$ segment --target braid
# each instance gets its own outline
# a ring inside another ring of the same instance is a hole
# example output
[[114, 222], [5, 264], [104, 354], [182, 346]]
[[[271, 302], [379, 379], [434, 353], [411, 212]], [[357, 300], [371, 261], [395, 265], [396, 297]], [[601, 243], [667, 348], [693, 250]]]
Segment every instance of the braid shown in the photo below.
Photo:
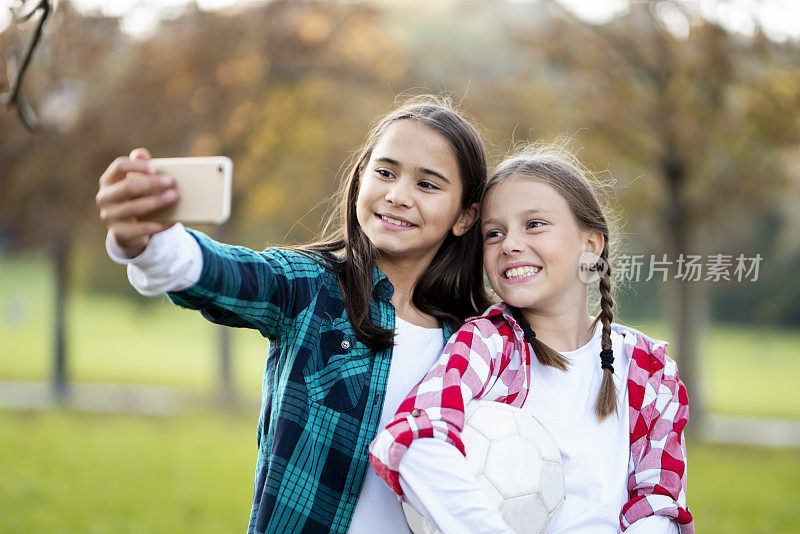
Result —
[[566, 371], [569, 362], [565, 357], [539, 340], [536, 336], [532, 328], [519, 309], [509, 305], [513, 316], [522, 329], [524, 334], [525, 339], [530, 345], [541, 365], [550, 366]]
[[608, 237], [604, 235], [605, 241], [604, 246], [599, 260], [602, 266], [599, 284], [600, 298], [600, 312], [595, 322], [602, 321], [601, 362], [603, 370], [603, 377], [595, 406], [595, 412], [600, 420], [617, 411], [617, 394], [613, 379], [613, 358], [611, 336], [611, 324], [613, 320], [613, 300], [611, 296], [611, 278], [610, 265], [608, 261]]

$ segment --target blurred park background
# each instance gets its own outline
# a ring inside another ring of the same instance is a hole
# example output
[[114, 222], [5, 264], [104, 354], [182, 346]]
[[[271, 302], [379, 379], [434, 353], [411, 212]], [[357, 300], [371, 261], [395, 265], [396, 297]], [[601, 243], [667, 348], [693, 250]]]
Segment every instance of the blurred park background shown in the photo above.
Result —
[[[21, 105], [0, 106], [0, 532], [237, 532], [246, 529], [255, 463], [258, 402], [266, 344], [258, 333], [219, 328], [158, 298], [146, 300], [128, 286], [124, 269], [108, 261], [94, 199], [100, 174], [113, 159], [143, 145], [156, 157], [229, 155], [235, 163], [232, 219], [220, 228], [201, 228], [220, 240], [255, 247], [312, 240], [328, 211], [343, 165], [375, 119], [405, 97], [426, 92], [449, 92], [480, 125], [494, 164], [521, 142], [569, 137], [581, 160], [617, 186], [611, 206], [620, 225], [616, 319], [669, 342], [692, 401], [688, 501], [700, 533], [784, 533], [799, 532], [800, 429], [800, 198], [800, 6], [794, 1], [513, 1], [509, 0], [371, 1], [100, 1], [18, 2], [0, 1], [0, 47], [9, 66], [0, 86], [6, 97], [43, 10], [24, 22], [13, 22], [7, 6], [31, 11], [40, 4], [54, 4], [20, 90]], [[699, 273], [686, 270], [689, 256], [704, 269]]]

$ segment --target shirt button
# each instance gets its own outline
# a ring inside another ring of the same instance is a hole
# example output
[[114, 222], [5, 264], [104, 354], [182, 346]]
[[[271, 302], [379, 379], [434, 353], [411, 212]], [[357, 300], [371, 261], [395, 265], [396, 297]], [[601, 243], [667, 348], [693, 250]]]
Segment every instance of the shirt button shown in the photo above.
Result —
[[418, 409], [414, 409], [413, 411], [412, 409], [411, 415], [416, 418], [417, 416], [418, 418], [421, 414], [421, 411]]
[[341, 343], [341, 347], [346, 350], [350, 348], [350, 342], [347, 340], [343, 340]]

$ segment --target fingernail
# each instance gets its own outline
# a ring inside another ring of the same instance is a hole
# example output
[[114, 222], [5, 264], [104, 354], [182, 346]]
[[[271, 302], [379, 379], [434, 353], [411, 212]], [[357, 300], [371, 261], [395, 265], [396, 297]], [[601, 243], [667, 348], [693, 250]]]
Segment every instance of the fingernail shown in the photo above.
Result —
[[155, 168], [150, 164], [147, 164], [146, 168], [147, 172], [151, 174], [155, 174], [157, 172]]
[[167, 176], [162, 176], [159, 181], [159, 183], [163, 186], [168, 186], [172, 185], [173, 181], [171, 177]]
[[167, 201], [174, 200], [176, 197], [176, 192], [173, 190], [168, 190], [160, 194], [162, 199]]

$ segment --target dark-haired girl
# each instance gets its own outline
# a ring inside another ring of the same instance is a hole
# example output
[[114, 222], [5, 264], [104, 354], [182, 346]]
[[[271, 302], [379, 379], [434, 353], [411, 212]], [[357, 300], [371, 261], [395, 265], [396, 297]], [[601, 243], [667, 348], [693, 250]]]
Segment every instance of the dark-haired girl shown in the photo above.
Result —
[[445, 341], [466, 317], [480, 313], [488, 303], [482, 281], [479, 228], [475, 223], [486, 178], [486, 154], [476, 129], [444, 99], [427, 97], [412, 101], [383, 117], [375, 126], [349, 172], [342, 193], [340, 228], [323, 241], [295, 248], [270, 248], [262, 252], [218, 243], [199, 232], [147, 221], [147, 214], [177, 201], [171, 179], [148, 168], [149, 153], [141, 148], [111, 164], [101, 178], [97, 202], [108, 229], [107, 249], [114, 260], [128, 265], [129, 280], [144, 295], [166, 294], [179, 306], [200, 310], [207, 319], [224, 325], [256, 329], [271, 341], [264, 371], [253, 503], [248, 533], [408, 533], [399, 501], [368, 467], [368, 444], [391, 418], [407, 392], [439, 357]]
[[[686, 454], [683, 433], [688, 417], [688, 399], [674, 362], [666, 355], [666, 342], [654, 340], [631, 328], [613, 323], [608, 223], [597, 197], [579, 164], [568, 156], [540, 149], [504, 161], [489, 180], [482, 207], [483, 264], [490, 284], [503, 302], [468, 320], [449, 341], [440, 359], [401, 405], [392, 423], [371, 444], [371, 461], [376, 471], [394, 491], [434, 522], [443, 533], [512, 532], [508, 527], [490, 527], [484, 518], [494, 518], [502, 498], [483, 489], [469, 473], [460, 436], [464, 423], [465, 406], [473, 399], [495, 400], [519, 407], [533, 414], [552, 434], [562, 454], [567, 499], [548, 528], [548, 533], [612, 534], [622, 531], [644, 534], [693, 533], [693, 521], [686, 504]], [[597, 284], [600, 296], [599, 314], [593, 319], [588, 312], [589, 284]], [[428, 473], [429, 488], [405, 485], [422, 473]], [[451, 482], [443, 489], [441, 479]]]

